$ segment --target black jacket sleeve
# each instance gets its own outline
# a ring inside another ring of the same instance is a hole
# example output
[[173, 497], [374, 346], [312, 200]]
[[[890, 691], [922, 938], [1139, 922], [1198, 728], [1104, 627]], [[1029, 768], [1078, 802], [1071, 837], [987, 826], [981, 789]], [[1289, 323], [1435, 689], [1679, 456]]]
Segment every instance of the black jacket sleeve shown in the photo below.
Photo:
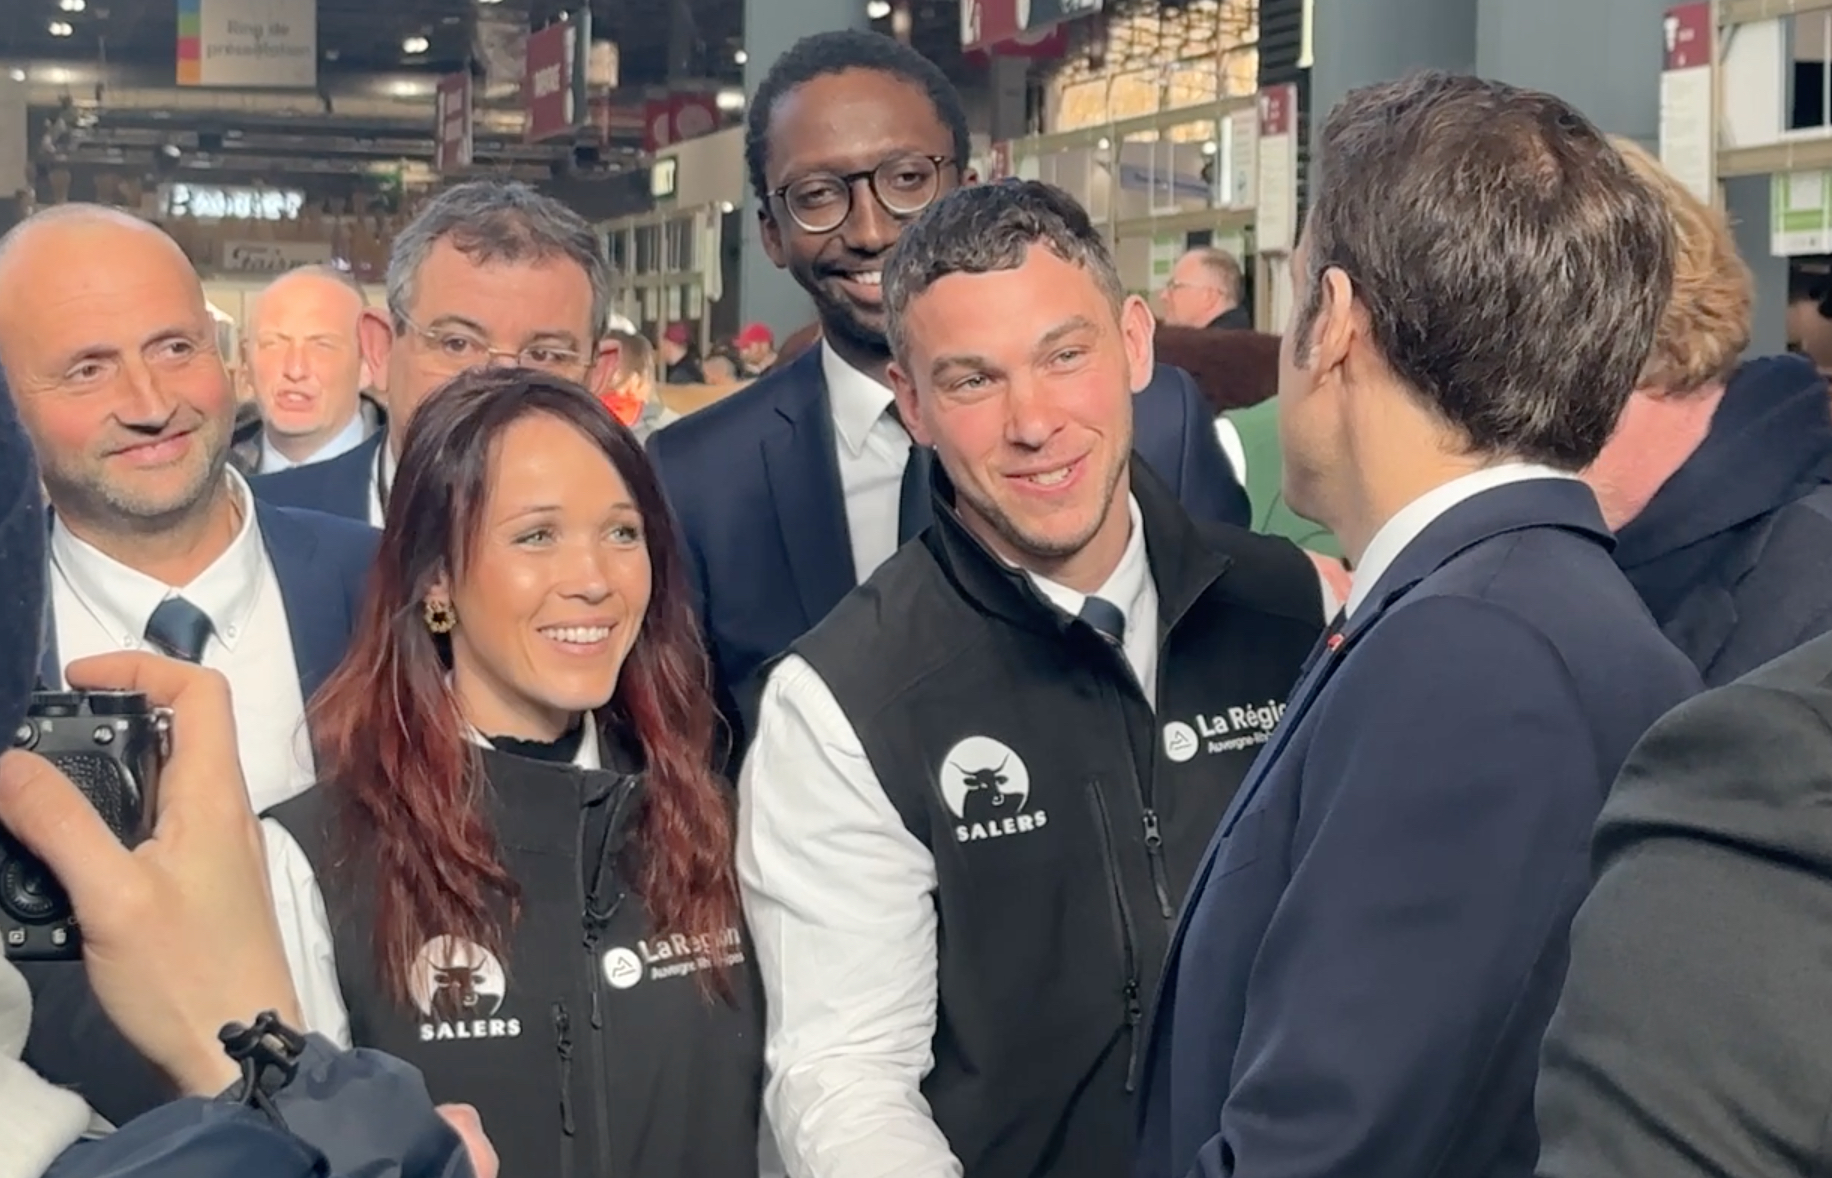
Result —
[[461, 1139], [436, 1112], [418, 1071], [378, 1051], [340, 1051], [314, 1035], [294, 1079], [273, 1100], [284, 1126], [243, 1105], [193, 1098], [171, 1103], [137, 1118], [109, 1137], [79, 1144], [61, 1156], [44, 1178], [361, 1178], [472, 1178], [472, 1169]]
[[1574, 925], [1568, 977], [1545, 1042], [1535, 1102], [1542, 1140], [1540, 1178], [1750, 1178], [1824, 1172], [1829, 1157], [1827, 1103], [1832, 1097], [1832, 1026], [1825, 995], [1826, 962], [1832, 959], [1832, 840], [1824, 820], [1832, 792], [1832, 694], [1825, 687], [1832, 646], [1822, 639], [1746, 679], [1683, 704], [1652, 729], [1626, 764], [1600, 822], [1595, 849], [1599, 876]]

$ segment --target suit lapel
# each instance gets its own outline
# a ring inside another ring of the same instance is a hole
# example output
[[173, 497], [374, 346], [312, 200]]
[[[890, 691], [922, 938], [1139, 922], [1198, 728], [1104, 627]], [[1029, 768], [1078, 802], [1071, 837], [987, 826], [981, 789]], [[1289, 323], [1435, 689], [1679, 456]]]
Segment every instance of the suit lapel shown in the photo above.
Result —
[[796, 378], [777, 407], [782, 422], [761, 444], [775, 516], [798, 599], [805, 614], [805, 628], [813, 628], [855, 585], [855, 575], [826, 385], [821, 367], [819, 346], [795, 361], [791, 373]]
[[332, 671], [343, 648], [350, 628], [343, 585], [326, 585], [325, 570], [313, 568], [319, 541], [315, 533], [284, 510], [256, 501], [256, 513], [263, 541], [280, 589], [303, 698], [308, 702]]

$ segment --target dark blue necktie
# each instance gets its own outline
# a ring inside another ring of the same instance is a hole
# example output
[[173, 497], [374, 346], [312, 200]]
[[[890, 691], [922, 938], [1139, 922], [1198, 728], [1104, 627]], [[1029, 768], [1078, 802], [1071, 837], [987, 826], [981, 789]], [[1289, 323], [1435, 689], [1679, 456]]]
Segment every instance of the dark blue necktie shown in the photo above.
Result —
[[1078, 616], [1115, 647], [1123, 647], [1125, 616], [1118, 606], [1101, 597], [1089, 596], [1085, 600]]
[[168, 655], [192, 663], [200, 662], [206, 644], [213, 631], [213, 625], [208, 615], [181, 596], [174, 596], [165, 600], [155, 609], [146, 627], [145, 636], [148, 641]]

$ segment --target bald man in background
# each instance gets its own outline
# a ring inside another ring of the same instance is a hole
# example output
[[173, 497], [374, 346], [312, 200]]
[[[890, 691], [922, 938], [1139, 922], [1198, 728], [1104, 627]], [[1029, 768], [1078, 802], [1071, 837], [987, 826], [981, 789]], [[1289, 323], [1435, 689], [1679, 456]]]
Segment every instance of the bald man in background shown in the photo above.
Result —
[[381, 424], [380, 407], [362, 396], [372, 377], [360, 353], [357, 328], [367, 300], [353, 276], [329, 266], [307, 266], [282, 275], [255, 297], [248, 314], [241, 348], [263, 425], [252, 470], [264, 474], [336, 457], [360, 446]]
[[[147, 650], [211, 667], [227, 677], [234, 695], [237, 742], [252, 805], [257, 812], [305, 789], [315, 776], [303, 705], [343, 656], [374, 550], [376, 534], [361, 523], [258, 503], [228, 460], [235, 401], [198, 276], [179, 247], [155, 227], [123, 213], [94, 206], [65, 205], [31, 218], [0, 240], [0, 367], [39, 462], [52, 516], [49, 580], [51, 614], [41, 680], [62, 688], [67, 661], [108, 651]], [[119, 1038], [88, 992], [80, 967], [53, 965], [28, 969], [40, 1010], [26, 1059], [53, 1082], [78, 1085], [98, 1112], [118, 1124], [171, 1096], [162, 1078]]]

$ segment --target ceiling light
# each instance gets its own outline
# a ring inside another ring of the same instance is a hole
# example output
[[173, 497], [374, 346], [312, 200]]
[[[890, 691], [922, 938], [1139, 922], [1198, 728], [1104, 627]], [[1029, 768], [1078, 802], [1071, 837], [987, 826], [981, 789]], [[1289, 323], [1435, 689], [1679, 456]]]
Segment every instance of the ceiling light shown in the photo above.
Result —
[[478, 4], [485, 6], [498, 4], [502, 2], [502, 0], [477, 0]]
[[15, 68], [10, 71], [9, 75], [14, 82], [22, 82], [26, 81], [27, 75], [25, 69]]
[[429, 40], [423, 36], [412, 36], [403, 40], [402, 45], [403, 52], [410, 55], [425, 54], [429, 48]]
[[738, 49], [734, 54], [734, 60], [736, 64], [742, 65], [748, 63], [748, 53], [743, 49]]
[[61, 21], [51, 21], [48, 27], [48, 31], [52, 36], [61, 37], [68, 37], [73, 35], [73, 26], [67, 22]]
[[889, 16], [891, 12], [891, 5], [888, 0], [870, 0], [866, 7], [867, 16], [871, 19], [882, 19]]
[[86, 5], [85, 0], [59, 0], [59, 7], [62, 11], [74, 13], [84, 12]]
[[715, 97], [715, 104], [718, 110], [730, 113], [741, 111], [745, 108], [746, 101], [743, 89], [726, 88], [718, 91]]

